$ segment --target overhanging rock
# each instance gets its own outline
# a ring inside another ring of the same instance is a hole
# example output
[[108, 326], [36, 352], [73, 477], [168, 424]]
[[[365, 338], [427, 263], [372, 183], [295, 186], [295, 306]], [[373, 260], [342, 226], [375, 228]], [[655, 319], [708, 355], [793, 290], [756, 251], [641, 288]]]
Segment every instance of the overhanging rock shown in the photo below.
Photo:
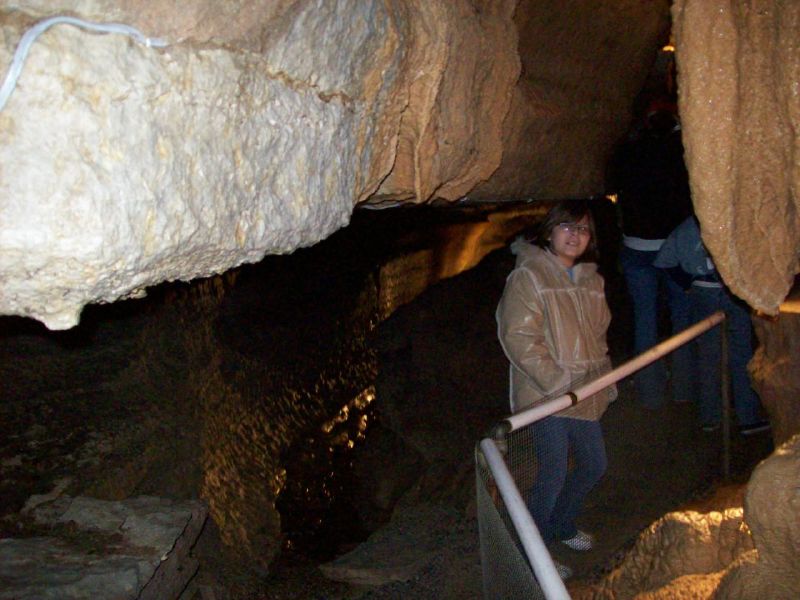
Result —
[[[135, 44], [124, 36], [88, 34], [72, 26], [58, 26], [43, 34], [32, 48], [18, 85], [0, 118], [1, 209], [0, 251], [0, 312], [35, 317], [54, 330], [74, 326], [84, 303], [115, 300], [162, 281], [206, 276], [245, 262], [257, 261], [267, 253], [282, 253], [319, 241], [348, 222], [353, 207], [361, 159], [356, 150], [370, 123], [366, 108], [342, 94], [326, 95], [324, 88], [294, 82], [258, 54], [176, 44], [160, 51]], [[7, 64], [20, 30], [5, 24], [0, 62]], [[336, 43], [346, 44], [351, 32], [345, 31]]]
[[202, 277], [318, 242], [346, 224], [359, 202], [479, 199], [547, 199], [603, 193], [603, 162], [629, 120], [629, 101], [641, 87], [656, 48], [668, 26], [669, 2], [625, 3], [572, 0], [568, 11], [531, 0], [288, 0], [278, 2], [198, 0], [185, 6], [140, 0], [25, 0], [0, 13], [0, 65], [7, 66], [21, 37], [33, 24], [62, 13], [97, 22], [121, 22], [168, 43], [163, 49], [144, 46], [121, 34], [92, 34], [71, 25], [53, 26], [34, 43], [12, 96], [0, 115], [0, 314], [32, 317], [57, 330], [76, 325], [83, 305], [134, 296], [157, 283]]

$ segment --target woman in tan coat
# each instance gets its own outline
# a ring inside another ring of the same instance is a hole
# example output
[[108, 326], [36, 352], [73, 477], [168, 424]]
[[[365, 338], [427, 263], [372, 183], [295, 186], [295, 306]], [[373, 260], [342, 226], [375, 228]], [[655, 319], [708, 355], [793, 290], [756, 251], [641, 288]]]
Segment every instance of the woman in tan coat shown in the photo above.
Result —
[[[532, 244], [520, 239], [511, 246], [517, 257], [516, 267], [509, 276], [497, 310], [498, 334], [503, 349], [510, 363], [511, 409], [516, 413], [569, 390], [610, 369], [606, 339], [610, 316], [604, 293], [604, 283], [593, 260], [596, 250], [594, 225], [587, 201], [565, 201], [552, 206]], [[533, 425], [533, 436], [537, 467], [536, 481], [526, 498], [531, 514], [546, 542], [560, 540], [574, 550], [590, 550], [593, 543], [592, 536], [577, 529], [575, 521], [586, 496], [604, 474], [607, 465], [604, 442], [599, 419], [617, 392], [610, 388]], [[573, 456], [573, 468], [567, 468], [570, 450]], [[561, 567], [562, 576], [569, 576], [569, 569]]]

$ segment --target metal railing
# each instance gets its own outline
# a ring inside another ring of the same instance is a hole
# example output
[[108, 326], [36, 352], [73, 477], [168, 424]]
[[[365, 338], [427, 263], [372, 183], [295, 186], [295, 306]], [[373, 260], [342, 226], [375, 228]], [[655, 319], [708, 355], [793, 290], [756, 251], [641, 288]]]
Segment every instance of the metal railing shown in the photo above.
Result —
[[[505, 519], [493, 519], [498, 523], [511, 523], [515, 535], [507, 537], [516, 541], [517, 549], [523, 551], [535, 579], [534, 588], [528, 580], [521, 586], [549, 600], [569, 599], [569, 595], [516, 483], [497, 442], [506, 439], [509, 434], [577, 403], [616, 383], [678, 348], [721, 323], [725, 318], [724, 312], [719, 311], [590, 382], [544, 403], [509, 416], [500, 422], [489, 436], [480, 441], [476, 458], [479, 502], [478, 519], [487, 518], [480, 506], [481, 497], [491, 497], [491, 502], [497, 505], [501, 501]], [[489, 536], [485, 523], [479, 523], [481, 534], [481, 554], [484, 582], [484, 594], [486, 598], [502, 597], [502, 594], [492, 593], [491, 582], [499, 569], [489, 566], [490, 552], [484, 545]], [[730, 410], [726, 374], [722, 368], [723, 423], [727, 422]], [[729, 442], [725, 427], [722, 428], [727, 439], [723, 443], [723, 467], [725, 478], [729, 475]], [[481, 476], [481, 469], [491, 474], [493, 495], [486, 492], [486, 477]], [[725, 347], [726, 341], [723, 327], [723, 365], [726, 359]], [[527, 578], [531, 573], [525, 573], [522, 578]]]

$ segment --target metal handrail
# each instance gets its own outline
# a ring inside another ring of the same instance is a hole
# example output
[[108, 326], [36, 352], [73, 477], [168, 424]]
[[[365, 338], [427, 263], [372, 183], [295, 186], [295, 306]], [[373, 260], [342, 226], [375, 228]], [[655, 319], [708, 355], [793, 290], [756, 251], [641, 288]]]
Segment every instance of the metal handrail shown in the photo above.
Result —
[[[487, 437], [480, 442], [480, 446], [512, 522], [517, 532], [532, 569], [547, 600], [560, 600], [569, 598], [565, 585], [558, 574], [552, 559], [506, 464], [492, 437]], [[572, 391], [542, 404], [509, 416], [498, 424], [494, 431], [497, 438], [557, 412], [591, 396], [657, 360], [722, 322], [725, 318], [724, 311], [717, 311], [708, 317], [637, 356], [595, 380]]]
[[558, 573], [546, 546], [514, 481], [494, 441], [490, 438], [486, 438], [479, 443], [481, 450], [491, 471], [500, 494], [504, 502], [510, 518], [516, 530], [538, 583], [548, 600], [566, 600], [570, 598], [563, 581]]
[[587, 398], [628, 376], [655, 361], [717, 325], [725, 319], [725, 312], [717, 311], [708, 317], [637, 356], [595, 380], [572, 391], [544, 403], [508, 416], [501, 424], [501, 428], [508, 432], [518, 429], [555, 413]]

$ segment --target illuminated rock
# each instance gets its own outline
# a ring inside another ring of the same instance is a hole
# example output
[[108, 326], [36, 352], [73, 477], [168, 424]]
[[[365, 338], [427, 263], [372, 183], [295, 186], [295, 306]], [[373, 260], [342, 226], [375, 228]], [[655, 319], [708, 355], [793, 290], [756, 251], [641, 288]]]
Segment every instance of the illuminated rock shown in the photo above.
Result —
[[[692, 511], [669, 513], [654, 523], [640, 535], [635, 546], [616, 570], [594, 590], [579, 597], [599, 599], [633, 598], [705, 598], [710, 596], [726, 568], [736, 559], [753, 550], [753, 542], [742, 518], [742, 508], [704, 514]], [[679, 595], [676, 590], [684, 590], [688, 587], [695, 595]]]
[[643, 82], [657, 39], [668, 27], [668, 2], [607, 4], [579, 0], [552, 9], [534, 1], [402, 0], [197, 1], [177, 10], [171, 3], [134, 0], [27, 0], [0, 14], [0, 64], [7, 66], [21, 36], [39, 19], [65, 13], [88, 20], [126, 23], [169, 43], [164, 49], [145, 47], [123, 35], [90, 33], [71, 25], [54, 25], [33, 44], [17, 86], [0, 116], [0, 314], [29, 316], [56, 330], [76, 325], [83, 305], [135, 295], [160, 282], [202, 277], [318, 242], [347, 223], [357, 202], [455, 200], [471, 194], [476, 198], [559, 197], [603, 192], [602, 167], [613, 143], [627, 125], [630, 100]]
[[[16, 89], [0, 117], [0, 162], [4, 171], [0, 184], [0, 271], [2, 275], [0, 313], [32, 316], [57, 329], [73, 326], [84, 303], [115, 300], [162, 281], [207, 276], [240, 264], [315, 243], [347, 223], [372, 159], [365, 150], [375, 134], [377, 123], [370, 100], [395, 81], [401, 56], [394, 51], [396, 40], [382, 2], [364, 2], [354, 6], [315, 12], [310, 5], [293, 16], [309, 30], [285, 27], [270, 38], [281, 50], [268, 56], [243, 49], [233, 51], [213, 41], [172, 44], [164, 49], [146, 48], [119, 34], [96, 35], [65, 24], [52, 27], [34, 43]], [[5, 20], [0, 62], [6, 64], [23, 28], [19, 18]], [[377, 64], [352, 57], [386, 55]], [[371, 90], [364, 91], [364, 81], [375, 81]], [[324, 43], [325, 54], [314, 47]]]
[[726, 0], [677, 0], [672, 7], [678, 69], [679, 106], [684, 126], [684, 142], [694, 204], [702, 226], [702, 235], [725, 281], [735, 293], [755, 308], [774, 315], [790, 288], [799, 267], [800, 229], [800, 163], [797, 158], [800, 148], [800, 88], [800, 50], [796, 42], [800, 20], [800, 3], [765, 0], [748, 3], [733, 3]]
[[756, 552], [749, 554], [731, 568], [720, 584], [715, 597], [720, 599], [757, 598], [770, 598], [776, 600], [791, 600], [800, 597], [800, 565], [797, 560], [797, 552], [800, 545], [800, 496], [797, 491], [800, 478], [800, 435], [796, 435], [756, 468], [750, 480], [745, 501], [745, 518], [752, 532]]
[[681, 598], [760, 599], [790, 600], [800, 597], [800, 567], [796, 559], [800, 536], [800, 499], [797, 492], [797, 483], [800, 478], [800, 435], [796, 435], [756, 467], [747, 486], [744, 507], [703, 514], [692, 511], [670, 513], [658, 520], [641, 534], [636, 544], [617, 569], [599, 585], [583, 590], [573, 597], [599, 600], [637, 597], [642, 600], [676, 600]]

